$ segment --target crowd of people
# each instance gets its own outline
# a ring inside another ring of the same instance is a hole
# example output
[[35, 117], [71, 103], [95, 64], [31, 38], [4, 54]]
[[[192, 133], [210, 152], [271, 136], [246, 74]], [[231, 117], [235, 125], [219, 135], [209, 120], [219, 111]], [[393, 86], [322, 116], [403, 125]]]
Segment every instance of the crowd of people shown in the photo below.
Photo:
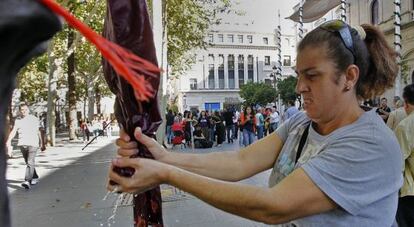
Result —
[[276, 130], [279, 124], [283, 121], [288, 119], [299, 111], [295, 106], [294, 101], [288, 101], [289, 106], [282, 115], [275, 106], [271, 107], [255, 107], [247, 106], [243, 108], [241, 112], [233, 107], [227, 109], [212, 111], [207, 110], [197, 111], [184, 111], [184, 113], [175, 113], [169, 109], [166, 115], [166, 133], [167, 143], [175, 145], [182, 144], [191, 146], [192, 142], [196, 148], [209, 148], [214, 145], [221, 146], [227, 139], [227, 143], [234, 143], [235, 139], [239, 141], [240, 145], [247, 146], [269, 134]]
[[81, 120], [79, 123], [80, 135], [82, 136], [82, 140], [85, 142], [89, 142], [90, 140], [90, 136], [93, 136], [97, 138], [100, 136], [105, 136], [109, 138], [113, 137], [112, 136], [112, 130], [116, 122], [116, 120], [110, 120], [110, 118], [97, 115], [95, 115], [92, 121], [90, 121], [86, 119]]

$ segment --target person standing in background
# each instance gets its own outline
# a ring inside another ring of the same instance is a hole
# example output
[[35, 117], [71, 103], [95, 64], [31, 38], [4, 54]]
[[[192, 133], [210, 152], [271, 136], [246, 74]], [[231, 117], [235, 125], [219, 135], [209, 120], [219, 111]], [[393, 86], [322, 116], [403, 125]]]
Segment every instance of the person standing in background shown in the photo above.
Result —
[[379, 108], [376, 111], [384, 121], [386, 124], [389, 115], [391, 111], [391, 110], [387, 105], [387, 100], [385, 97], [381, 99], [381, 103]]
[[264, 122], [265, 124], [264, 118], [262, 113], [263, 109], [260, 107], [259, 107], [255, 116], [256, 120], [257, 137], [259, 141], [264, 135]]

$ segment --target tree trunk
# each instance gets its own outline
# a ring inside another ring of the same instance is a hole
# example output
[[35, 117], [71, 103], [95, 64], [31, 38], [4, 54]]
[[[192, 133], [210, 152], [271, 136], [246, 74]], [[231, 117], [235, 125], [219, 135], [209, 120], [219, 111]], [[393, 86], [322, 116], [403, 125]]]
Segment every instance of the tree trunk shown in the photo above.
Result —
[[[77, 118], [76, 98], [75, 77], [75, 52], [73, 49], [73, 52], [69, 55], [67, 59], [68, 69], [68, 93], [69, 115], [68, 124], [69, 128], [69, 140], [73, 140], [76, 138]], [[68, 49], [72, 46], [75, 36], [73, 29], [70, 29], [68, 35]]]
[[96, 87], [95, 91], [96, 101], [97, 114], [101, 114], [101, 96], [99, 87]]
[[156, 135], [158, 143], [164, 144], [165, 136], [165, 129], [166, 125], [165, 120], [165, 114], [167, 98], [166, 91], [166, 83], [168, 78], [167, 61], [167, 25], [166, 21], [167, 17], [166, 12], [166, 1], [152, 1], [152, 14], [154, 37], [157, 53], [157, 58], [160, 69], [161, 68], [165, 70], [159, 75], [161, 76], [158, 93], [158, 101], [162, 119], [163, 119], [162, 123], [158, 129]]
[[47, 114], [47, 141], [50, 146], [56, 146], [56, 115], [55, 108], [56, 110], [57, 87], [57, 77], [60, 72], [62, 60], [56, 58], [52, 52], [53, 48], [53, 43], [51, 40], [48, 50], [49, 70], [48, 91]]
[[88, 119], [90, 122], [93, 118], [94, 114], [95, 101], [95, 97], [94, 90], [93, 81], [90, 77], [86, 77], [87, 79], [88, 98]]

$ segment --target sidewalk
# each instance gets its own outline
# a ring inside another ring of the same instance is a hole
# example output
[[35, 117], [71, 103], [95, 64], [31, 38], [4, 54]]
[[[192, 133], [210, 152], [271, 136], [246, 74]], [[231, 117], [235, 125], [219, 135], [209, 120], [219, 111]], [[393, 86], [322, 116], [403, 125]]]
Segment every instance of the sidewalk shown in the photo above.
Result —
[[[49, 227], [62, 226], [84, 227], [99, 226], [133, 226], [132, 203], [132, 196], [127, 196], [123, 199], [114, 219], [115, 223], [109, 223], [108, 218], [112, 215], [112, 211], [115, 204], [116, 197], [112, 194], [106, 201], [102, 200], [107, 192], [105, 188], [107, 177], [107, 173], [110, 161], [115, 155], [116, 148], [110, 140], [102, 138], [98, 142], [89, 147], [85, 151], [81, 151], [83, 144], [74, 143], [63, 140], [59, 142], [60, 147], [48, 148], [48, 150], [37, 157], [37, 170], [40, 176], [40, 183], [27, 191], [19, 186], [24, 177], [25, 164], [22, 158], [9, 159], [7, 177], [9, 184], [13, 226]], [[188, 194], [168, 185], [162, 185], [163, 207], [163, 214], [165, 226], [173, 227], [192, 226], [264, 226], [264, 225], [231, 215], [214, 208]], [[225, 144], [223, 146], [210, 149], [197, 150], [174, 148], [173, 152], [207, 152], [225, 150], [236, 150], [239, 145]], [[243, 183], [258, 185], [265, 187], [267, 181], [268, 173], [264, 173], [247, 180]]]

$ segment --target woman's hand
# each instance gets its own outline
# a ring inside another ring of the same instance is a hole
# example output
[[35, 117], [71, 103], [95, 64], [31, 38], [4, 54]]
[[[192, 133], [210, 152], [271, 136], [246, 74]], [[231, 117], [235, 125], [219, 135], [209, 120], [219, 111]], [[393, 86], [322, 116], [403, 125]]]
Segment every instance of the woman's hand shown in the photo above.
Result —
[[[154, 157], [154, 159], [159, 160], [161, 161], [163, 157], [167, 154], [167, 151], [155, 140], [154, 139], [147, 136], [142, 133], [141, 128], [137, 127], [134, 133], [135, 138], [141, 143], [146, 146], [151, 153]], [[122, 128], [120, 131], [120, 136], [121, 137], [116, 140], [116, 144], [119, 148], [118, 149], [118, 155], [122, 157], [129, 157], [133, 155], [135, 155], [139, 152], [137, 143], [135, 141], [131, 141], [130, 137], [125, 132]]]
[[[112, 185], [108, 183], [107, 188], [110, 191], [124, 192], [131, 193], [141, 193], [151, 189], [161, 184], [166, 182], [169, 172], [172, 167], [168, 165], [154, 160], [142, 158], [131, 158], [121, 157], [113, 160], [110, 168], [109, 175], [109, 181], [112, 181], [116, 183], [116, 185]], [[124, 177], [113, 171], [114, 167], [124, 168], [127, 167], [134, 169], [134, 174], [130, 177]]]

